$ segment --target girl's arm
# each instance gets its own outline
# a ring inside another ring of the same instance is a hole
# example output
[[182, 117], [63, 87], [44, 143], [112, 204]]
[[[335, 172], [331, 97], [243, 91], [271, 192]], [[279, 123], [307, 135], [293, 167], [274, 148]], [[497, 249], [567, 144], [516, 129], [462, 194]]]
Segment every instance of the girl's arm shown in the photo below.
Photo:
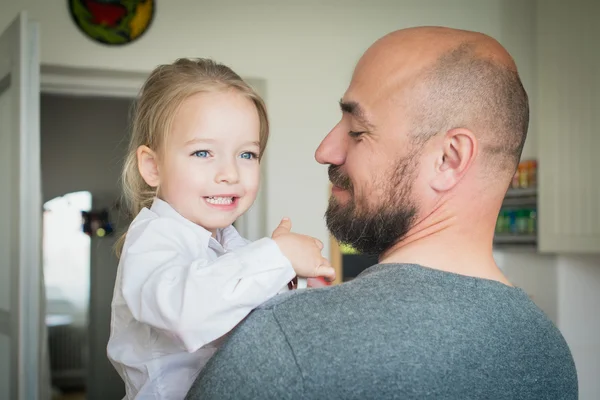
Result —
[[272, 239], [265, 238], [226, 254], [213, 261], [209, 261], [208, 248], [199, 245], [197, 237], [191, 229], [172, 219], [157, 218], [128, 232], [128, 242], [121, 257], [122, 279], [122, 294], [134, 317], [139, 321], [169, 333], [178, 339], [187, 351], [193, 352], [230, 331], [255, 308], [278, 293], [295, 275], [293, 268]]

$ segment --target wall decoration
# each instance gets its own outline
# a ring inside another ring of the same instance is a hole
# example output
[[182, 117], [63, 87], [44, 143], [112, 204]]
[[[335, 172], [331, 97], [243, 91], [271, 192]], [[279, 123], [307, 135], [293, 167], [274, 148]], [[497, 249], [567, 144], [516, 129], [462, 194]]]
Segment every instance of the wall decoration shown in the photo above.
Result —
[[108, 45], [125, 45], [138, 39], [148, 30], [154, 17], [156, 5], [154, 0], [67, 0], [71, 16], [78, 27], [83, 33], [94, 41]]

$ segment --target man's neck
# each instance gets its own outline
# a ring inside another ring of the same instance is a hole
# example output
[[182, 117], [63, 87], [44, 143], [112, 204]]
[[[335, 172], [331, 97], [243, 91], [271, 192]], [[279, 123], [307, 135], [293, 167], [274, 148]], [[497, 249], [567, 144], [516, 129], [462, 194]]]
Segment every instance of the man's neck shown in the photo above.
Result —
[[437, 211], [415, 226], [405, 238], [381, 255], [379, 263], [412, 263], [435, 269], [463, 275], [498, 281], [507, 285], [511, 284], [496, 264], [493, 257], [492, 248], [495, 219], [489, 217], [490, 213], [486, 211], [479, 216], [473, 215], [459, 216], [454, 213], [442, 210]]

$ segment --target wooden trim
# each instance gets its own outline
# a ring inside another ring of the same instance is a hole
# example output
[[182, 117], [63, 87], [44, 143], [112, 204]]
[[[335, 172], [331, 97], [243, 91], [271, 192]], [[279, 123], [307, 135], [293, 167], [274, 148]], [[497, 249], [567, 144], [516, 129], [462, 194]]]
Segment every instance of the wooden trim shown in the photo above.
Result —
[[[329, 243], [330, 257], [329, 255], [330, 262], [336, 273], [336, 279], [331, 284], [335, 285], [342, 283], [343, 275], [342, 256], [340, 248], [338, 243], [336, 239], [329, 233]], [[331, 193], [332, 186], [330, 182], [327, 193], [329, 201]]]
[[342, 283], [343, 274], [342, 261], [342, 255], [337, 240], [330, 234], [330, 261], [336, 273], [336, 278], [332, 284], [335, 285]]

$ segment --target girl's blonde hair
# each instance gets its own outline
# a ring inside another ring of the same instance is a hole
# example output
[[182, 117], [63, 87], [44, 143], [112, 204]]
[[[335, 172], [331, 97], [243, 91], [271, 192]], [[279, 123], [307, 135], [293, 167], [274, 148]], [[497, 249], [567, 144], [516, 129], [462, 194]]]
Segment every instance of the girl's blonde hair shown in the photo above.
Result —
[[[266, 146], [269, 133], [269, 128], [266, 108], [263, 100], [242, 78], [228, 67], [208, 59], [198, 59], [181, 58], [171, 64], [161, 65], [154, 69], [142, 87], [133, 108], [131, 138], [121, 177], [123, 190], [123, 195], [129, 219], [133, 218], [145, 207], [150, 207], [157, 191], [146, 183], [139, 172], [137, 160], [137, 148], [143, 145], [147, 146], [152, 150], [158, 152], [164, 144], [176, 112], [185, 99], [195, 94], [234, 90], [244, 95], [255, 104], [258, 113], [260, 124], [259, 144], [261, 157]], [[124, 234], [116, 244], [116, 252], [119, 257], [125, 240]]]

